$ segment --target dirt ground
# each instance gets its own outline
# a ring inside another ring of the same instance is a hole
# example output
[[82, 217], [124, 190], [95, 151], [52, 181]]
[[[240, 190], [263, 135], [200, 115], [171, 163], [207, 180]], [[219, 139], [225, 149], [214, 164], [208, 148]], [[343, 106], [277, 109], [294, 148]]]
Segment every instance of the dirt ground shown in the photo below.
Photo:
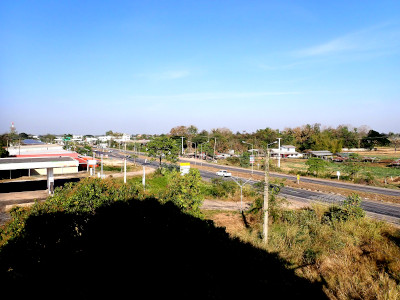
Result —
[[[212, 220], [216, 226], [221, 227], [225, 227], [226, 231], [231, 234], [239, 232], [245, 229], [245, 223], [243, 222], [243, 218], [240, 212], [240, 202], [225, 201], [211, 200], [205, 200], [202, 207], [203, 212], [206, 216], [206, 218]], [[293, 200], [288, 200], [285, 206], [289, 209], [302, 209], [300, 208], [310, 207], [310, 204], [297, 201]], [[245, 207], [249, 208], [251, 204], [250, 202], [245, 202]]]
[[378, 147], [376, 151], [361, 151], [353, 152], [359, 154], [362, 156], [370, 156], [383, 157], [381, 156], [387, 157], [400, 158], [400, 148], [399, 150], [398, 148], [396, 152], [394, 148], [381, 147]]

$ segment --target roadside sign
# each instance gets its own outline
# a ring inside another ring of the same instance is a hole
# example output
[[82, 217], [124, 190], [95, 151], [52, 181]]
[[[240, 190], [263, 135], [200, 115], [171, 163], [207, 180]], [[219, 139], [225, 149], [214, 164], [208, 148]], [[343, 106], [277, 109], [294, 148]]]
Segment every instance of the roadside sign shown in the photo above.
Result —
[[254, 157], [254, 155], [250, 155], [250, 163], [253, 164], [255, 160]]
[[87, 164], [90, 166], [96, 165], [97, 163], [97, 161], [95, 160], [87, 160]]
[[180, 171], [181, 175], [188, 174], [190, 170], [190, 163], [180, 163]]

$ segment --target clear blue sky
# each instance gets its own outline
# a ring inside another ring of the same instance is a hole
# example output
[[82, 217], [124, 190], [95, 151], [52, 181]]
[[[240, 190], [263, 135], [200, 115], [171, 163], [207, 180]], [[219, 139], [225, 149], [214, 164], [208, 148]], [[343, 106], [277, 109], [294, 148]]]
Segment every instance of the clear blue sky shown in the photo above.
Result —
[[278, 129], [316, 123], [335, 127], [340, 124], [367, 125], [380, 132], [400, 132], [400, 1], [320, 1], [222, 1], [218, 0], [202, 1], [71, 1], [4, 1], [0, 1], [0, 134], [8, 131], [12, 120], [19, 132], [38, 134], [52, 133], [103, 134], [108, 130], [130, 133], [167, 133], [173, 126], [193, 124], [200, 129], [227, 127], [234, 131], [253, 131], [268, 127]]

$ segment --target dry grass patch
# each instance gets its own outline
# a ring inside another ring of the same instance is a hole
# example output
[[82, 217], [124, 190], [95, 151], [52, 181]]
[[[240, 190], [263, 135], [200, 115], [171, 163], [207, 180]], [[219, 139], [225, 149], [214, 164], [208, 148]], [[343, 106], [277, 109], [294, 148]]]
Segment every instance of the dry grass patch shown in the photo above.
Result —
[[[329, 222], [324, 218], [327, 208], [322, 206], [313, 206], [312, 209], [288, 210], [281, 210], [274, 220], [270, 219], [269, 243], [267, 248], [265, 248], [260, 237], [261, 227], [261, 222], [248, 222], [249, 228], [244, 227], [240, 214], [219, 213], [215, 212], [207, 217], [215, 221], [218, 226], [223, 226], [231, 235], [271, 252], [277, 252], [284, 259], [291, 263], [287, 267], [295, 270], [296, 274], [313, 282], [323, 282], [324, 290], [330, 299], [400, 299], [400, 232], [395, 228], [385, 223], [364, 218], [345, 222]], [[251, 215], [246, 215], [246, 219], [251, 219]], [[235, 226], [235, 222], [242, 223]]]

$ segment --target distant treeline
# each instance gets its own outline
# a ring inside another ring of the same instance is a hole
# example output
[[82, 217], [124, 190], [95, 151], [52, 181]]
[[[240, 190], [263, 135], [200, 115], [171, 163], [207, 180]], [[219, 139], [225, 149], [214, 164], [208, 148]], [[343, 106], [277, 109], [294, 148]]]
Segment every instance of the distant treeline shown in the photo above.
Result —
[[[282, 130], [269, 128], [259, 129], [255, 132], [249, 133], [244, 131], [233, 133], [229, 128], [216, 128], [209, 131], [205, 130], [199, 131], [197, 127], [193, 125], [187, 126], [177, 126], [171, 129], [167, 135], [175, 139], [181, 144], [183, 140], [183, 148], [202, 148], [203, 152], [212, 153], [217, 152], [222, 153], [232, 150], [239, 152], [246, 151], [252, 147], [255, 149], [264, 149], [270, 144], [281, 138], [281, 145], [291, 145], [295, 146], [297, 151], [312, 150], [328, 150], [332, 152], [339, 152], [344, 148], [366, 148], [371, 149], [375, 147], [386, 146], [392, 145], [397, 148], [400, 144], [400, 134], [391, 132], [387, 133], [381, 133], [374, 130], [367, 126], [354, 127], [349, 125], [340, 125], [335, 128], [331, 127], [325, 127], [318, 123], [312, 125], [308, 124], [292, 128], [286, 128]], [[15, 127], [8, 133], [0, 135], [0, 147], [5, 147], [11, 141], [31, 137], [30, 134], [16, 132]], [[51, 142], [55, 139], [55, 135], [51, 134], [47, 134], [38, 137], [45, 142]], [[150, 139], [157, 135], [137, 135], [137, 137]], [[105, 133], [110, 134], [114, 132], [110, 130]]]
[[188, 147], [193, 147], [201, 143], [208, 142], [203, 147], [209, 146], [213, 148], [216, 141], [215, 149], [219, 152], [225, 152], [232, 149], [242, 152], [252, 147], [255, 149], [264, 149], [270, 144], [281, 138], [281, 145], [294, 145], [298, 151], [311, 150], [328, 150], [332, 152], [339, 152], [344, 148], [367, 148], [371, 149], [380, 146], [389, 146], [391, 143], [397, 145], [399, 142], [399, 134], [389, 133], [380, 133], [371, 129], [367, 126], [362, 126], [358, 128], [346, 125], [340, 125], [336, 128], [328, 127], [322, 127], [319, 123], [311, 125], [309, 124], [293, 128], [286, 128], [283, 130], [267, 128], [258, 130], [252, 133], [242, 132], [233, 133], [229, 128], [217, 128], [210, 131], [203, 130], [200, 133], [195, 126], [178, 126], [171, 129], [169, 135], [179, 140], [183, 136], [187, 142]]

